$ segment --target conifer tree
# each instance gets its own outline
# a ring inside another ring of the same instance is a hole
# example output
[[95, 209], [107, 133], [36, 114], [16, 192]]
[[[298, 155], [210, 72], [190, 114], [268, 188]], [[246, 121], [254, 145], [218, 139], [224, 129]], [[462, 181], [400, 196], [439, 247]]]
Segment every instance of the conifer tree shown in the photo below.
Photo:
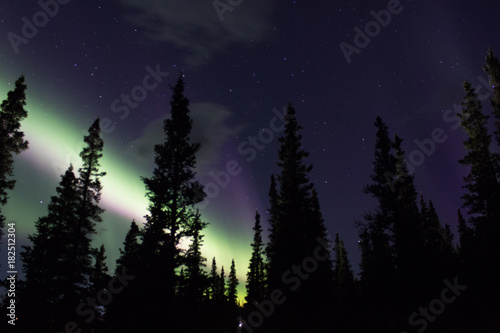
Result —
[[[289, 104], [284, 118], [285, 124], [285, 134], [279, 138], [280, 146], [278, 154], [278, 165], [280, 172], [277, 176], [277, 184], [271, 184], [270, 195], [270, 242], [268, 246], [268, 269], [267, 281], [269, 290], [287, 288], [283, 285], [286, 281], [282, 276], [292, 267], [302, 262], [313, 254], [316, 247], [322, 244], [328, 247], [328, 240], [325, 234], [324, 222], [319, 211], [319, 204], [313, 200], [313, 185], [308, 178], [308, 174], [312, 169], [312, 165], [306, 165], [305, 160], [309, 155], [302, 147], [300, 132], [302, 128], [297, 121], [294, 108]], [[322, 330], [318, 327], [325, 323], [317, 320], [328, 307], [318, 308], [317, 295], [322, 294], [327, 298], [332, 297], [328, 290], [331, 286], [331, 264], [330, 260], [318, 261], [318, 266], [314, 273], [300, 284], [300, 288], [293, 294], [293, 299], [288, 300], [285, 309], [281, 314], [289, 318], [285, 327], [296, 330]], [[286, 329], [278, 323], [283, 324], [284, 319], [278, 315], [270, 318], [269, 330]], [[306, 321], [316, 323], [314, 327], [304, 326]], [[298, 313], [301, 313], [303, 320], [298, 322]]]
[[426, 202], [425, 201], [422, 194], [420, 197], [420, 214], [422, 219], [422, 223], [426, 234], [425, 240], [426, 244], [426, 248], [431, 252], [437, 253], [438, 250], [442, 244], [441, 233], [441, 228], [438, 216], [433, 205], [432, 201]]
[[103, 144], [101, 136], [99, 119], [96, 119], [89, 129], [89, 134], [84, 137], [85, 146], [80, 154], [82, 161], [82, 165], [79, 169], [78, 185], [79, 199], [80, 200], [76, 219], [72, 221], [66, 221], [65, 229], [66, 237], [65, 244], [67, 244], [66, 257], [64, 260], [67, 273], [62, 286], [65, 290], [64, 302], [68, 308], [75, 307], [88, 295], [90, 286], [90, 278], [92, 274], [93, 250], [91, 246], [91, 236], [96, 233], [96, 225], [102, 221], [101, 214], [105, 211], [99, 205], [102, 187], [100, 179], [107, 173], [99, 171], [102, 156]]
[[441, 230], [443, 237], [443, 247], [442, 252], [447, 256], [450, 258], [449, 262], [456, 262], [456, 250], [454, 244], [454, 235], [452, 232], [449, 224], [445, 224], [443, 229]]
[[[331, 244], [321, 211], [318, 194], [315, 188], [312, 188], [308, 214], [309, 218], [312, 222], [305, 231], [306, 235], [306, 239], [309, 248], [315, 248], [319, 245], [323, 247], [326, 252], [331, 253]], [[324, 285], [325, 284], [330, 285], [333, 277], [333, 264], [329, 255], [327, 258], [321, 261], [322, 263], [318, 268], [318, 274], [315, 276], [320, 276], [321, 278], [315, 281], [318, 285], [322, 286], [322, 292], [328, 295], [333, 291]]]
[[[330, 241], [321, 211], [317, 190], [313, 187], [311, 191], [311, 196], [308, 209], [308, 225], [304, 228], [303, 242], [304, 246], [310, 250], [314, 254], [319, 248], [324, 255], [318, 260], [318, 266], [307, 279], [308, 284], [303, 292], [308, 293], [303, 296], [303, 300], [312, 306], [306, 310], [309, 311], [309, 319], [317, 323], [313, 328], [319, 332], [324, 331], [330, 331], [329, 325], [322, 321], [322, 318], [329, 318], [332, 314], [332, 305], [325, 306], [318, 303], [315, 295], [322, 295], [322, 297], [331, 299], [330, 303], [333, 303], [335, 287], [332, 282], [334, 277], [333, 272], [333, 264], [330, 255], [332, 251]], [[347, 252], [345, 254], [347, 258]]]
[[20, 291], [19, 303], [20, 311], [32, 320], [19, 322], [19, 326], [26, 331], [57, 331], [64, 326], [65, 320], [71, 314], [75, 307], [69, 308], [63, 302], [66, 291], [67, 279], [67, 259], [69, 247], [67, 236], [67, 225], [77, 220], [80, 203], [80, 194], [78, 190], [78, 180], [73, 172], [73, 168], [71, 165], [62, 176], [60, 183], [56, 190], [56, 195], [52, 196], [48, 208], [47, 216], [39, 218], [35, 224], [36, 232], [28, 237], [32, 245], [24, 246], [21, 255], [23, 262], [23, 269], [26, 275], [24, 286]]
[[220, 275], [217, 271], [217, 266], [216, 259], [217, 258], [213, 257], [211, 269], [209, 277], [210, 281], [210, 296], [211, 300], [216, 302], [217, 306], [218, 305], [222, 304], [226, 297], [225, 295], [226, 289], [224, 267], [221, 267], [221, 271]]
[[231, 306], [236, 306], [238, 305], [237, 300], [237, 287], [239, 283], [236, 274], [235, 262], [232, 258], [229, 277], [228, 276], [227, 298]]
[[146, 217], [146, 222], [142, 236], [140, 250], [142, 261], [141, 271], [138, 275], [135, 283], [142, 286], [143, 304], [145, 326], [140, 328], [147, 330], [153, 330], [157, 327], [167, 325], [172, 328], [176, 327], [178, 319], [176, 313], [178, 309], [173, 302], [179, 287], [178, 274], [183, 264], [183, 251], [179, 246], [181, 241], [188, 240], [190, 228], [197, 215], [194, 205], [204, 199], [203, 186], [195, 180], [196, 154], [200, 148], [200, 144], [191, 142], [192, 120], [190, 116], [189, 101], [184, 95], [184, 83], [182, 74], [172, 88], [173, 93], [170, 101], [171, 113], [163, 122], [165, 141], [154, 146], [155, 158], [155, 167], [151, 177], [142, 177], [146, 190], [146, 195], [149, 201], [149, 213]]
[[191, 237], [191, 242], [189, 248], [186, 253], [184, 260], [186, 266], [184, 287], [186, 295], [190, 300], [192, 302], [200, 302], [203, 296], [204, 291], [208, 286], [208, 279], [204, 270], [206, 258], [202, 256], [201, 248], [204, 236], [202, 233], [203, 229], [209, 224], [202, 221], [198, 211], [195, 218], [189, 228], [189, 233]]
[[[485, 320], [488, 316], [500, 311], [496, 301], [500, 296], [500, 288], [498, 284], [500, 277], [500, 244], [498, 240], [500, 236], [500, 186], [497, 178], [499, 156], [491, 151], [491, 137], [488, 132], [487, 124], [488, 116], [483, 114], [482, 107], [477, 95], [469, 82], [465, 82], [464, 87], [466, 94], [462, 105], [463, 109], [458, 115], [461, 120], [461, 125], [468, 137], [464, 144], [466, 155], [458, 162], [468, 168], [469, 172], [464, 178], [464, 184], [465, 193], [462, 197], [463, 201], [463, 208], [467, 209], [469, 217], [467, 222], [473, 226], [473, 237], [470, 262], [466, 264], [469, 268], [470, 283], [477, 286], [479, 297], [484, 298], [481, 306], [477, 308], [478, 320]], [[462, 233], [467, 233], [466, 228], [462, 227]]]
[[499, 185], [496, 176], [496, 162], [498, 159], [498, 155], [491, 152], [491, 136], [488, 134], [487, 123], [488, 116], [484, 115], [482, 111], [482, 107], [477, 95], [469, 82], [465, 82], [464, 87], [466, 94], [463, 104], [463, 110], [459, 115], [462, 127], [468, 136], [468, 139], [464, 142], [464, 146], [466, 153], [465, 157], [459, 161], [463, 165], [470, 167], [470, 173], [464, 178], [465, 184], [466, 194], [462, 197], [464, 201], [463, 207], [467, 207], [471, 216], [470, 221], [475, 228], [478, 236], [484, 240], [487, 235], [498, 230], [498, 226], [500, 219], [498, 215]]
[[262, 237], [262, 228], [260, 222], [260, 214], [256, 211], [255, 220], [255, 224], [253, 228], [254, 232], [253, 242], [251, 244], [252, 250], [247, 277], [246, 283], [247, 295], [245, 299], [248, 304], [253, 304], [254, 301], [259, 302], [267, 298], [265, 283], [265, 273], [264, 250], [264, 243]]
[[280, 286], [282, 274], [295, 263], [299, 262], [309, 255], [303, 252], [309, 250], [296, 245], [301, 243], [304, 231], [308, 205], [306, 206], [310, 199], [312, 186], [306, 176], [313, 167], [304, 165], [304, 160], [309, 154], [302, 149], [300, 130], [303, 128], [297, 123], [294, 109], [289, 104], [285, 118], [285, 135], [279, 138], [280, 145], [278, 165], [281, 169], [281, 173], [276, 177], [279, 183], [279, 191], [270, 198], [272, 206], [274, 201], [278, 201], [278, 204], [270, 209], [271, 218], [275, 217], [272, 222], [270, 233], [272, 253], [270, 259], [269, 281], [271, 290]]
[[106, 324], [110, 329], [111, 332], [136, 332], [142, 328], [141, 323], [131, 319], [142, 313], [144, 306], [140, 305], [145, 298], [143, 294], [144, 288], [136, 280], [137, 275], [140, 273], [143, 261], [140, 250], [140, 241], [142, 232], [137, 223], [133, 220], [127, 233], [123, 244], [123, 248], [119, 249], [120, 255], [117, 261], [115, 272], [115, 276], [121, 276], [125, 275], [134, 277], [130, 283], [117, 294], [113, 295], [113, 301], [107, 306], [106, 313]]
[[334, 325], [338, 331], [353, 331], [355, 326], [353, 322], [355, 321], [355, 315], [357, 303], [357, 296], [356, 285], [353, 272], [348, 258], [348, 254], [343, 241], [337, 232], [335, 239], [333, 249], [335, 253], [333, 276], [335, 308], [335, 323]]
[[219, 280], [220, 278], [218, 274], [217, 269], [216, 259], [214, 256], [212, 260], [210, 275], [209, 273], [210, 283], [209, 296], [211, 300], [216, 300], [218, 296], [219, 294], [220, 296], [220, 285]]
[[420, 215], [422, 220], [422, 224], [424, 232], [424, 249], [421, 256], [425, 264], [426, 279], [423, 284], [438, 286], [440, 288], [443, 278], [456, 274], [456, 270], [458, 265], [457, 261], [456, 252], [453, 243], [453, 235], [448, 224], [442, 226], [432, 201], [426, 203], [422, 195], [420, 201]]
[[400, 309], [403, 315], [405, 315], [405, 311], [409, 311], [430, 296], [424, 294], [428, 287], [424, 287], [422, 281], [426, 280], [432, 272], [426, 272], [427, 263], [422, 255], [424, 252], [425, 234], [419, 209], [417, 203], [417, 192], [414, 185], [414, 177], [409, 174], [405, 159], [405, 153], [401, 146], [403, 140], [396, 135], [394, 139], [394, 147], [396, 162], [396, 169], [398, 180], [394, 185], [395, 191], [397, 198], [392, 221], [390, 221], [393, 246], [393, 250], [398, 279], [398, 290], [400, 295], [404, 295], [400, 303]]
[[219, 283], [218, 290], [219, 292], [216, 298], [222, 302], [224, 302], [227, 300], [226, 293], [226, 288], [225, 275], [224, 268], [222, 265], [221, 269], [220, 278], [219, 276], [218, 285]]
[[396, 184], [404, 180], [406, 176], [402, 178], [398, 174], [396, 158], [393, 153], [394, 143], [389, 139], [388, 128], [379, 116], [375, 120], [376, 133], [375, 156], [373, 164], [372, 184], [367, 185], [363, 190], [364, 193], [372, 195], [378, 202], [377, 207], [374, 212], [365, 214], [366, 223], [358, 223], [360, 241], [359, 242], [362, 255], [361, 262], [361, 288], [364, 307], [363, 312], [366, 316], [364, 321], [365, 329], [376, 327], [378, 331], [382, 332], [387, 329], [395, 319], [394, 315], [396, 309], [394, 308], [395, 298], [396, 273], [394, 251], [392, 244], [392, 224], [394, 220], [398, 203], [398, 196], [395, 188]]
[[24, 134], [20, 129], [20, 122], [26, 118], [28, 114], [24, 107], [26, 104], [26, 99], [25, 92], [27, 88], [24, 76], [20, 76], [16, 81], [14, 90], [8, 92], [7, 99], [0, 104], [0, 244], [2, 237], [5, 224], [5, 217], [2, 212], [2, 206], [6, 204], [8, 199], [8, 195], [7, 191], [13, 189], [15, 185], [15, 180], [11, 179], [13, 172], [14, 155], [19, 154], [28, 148], [28, 141], [24, 139]]
[[181, 74], [176, 84], [172, 89], [173, 93], [170, 103], [171, 107], [171, 114], [164, 122], [165, 142], [154, 146], [156, 166], [151, 177], [142, 177], [146, 189], [146, 193], [149, 200], [149, 213], [146, 217], [146, 223], [141, 246], [141, 256], [144, 260], [140, 284], [144, 284], [144, 292], [148, 299], [144, 300], [148, 308], [148, 321], [151, 325], [151, 329], [172, 318], [173, 311], [169, 311], [170, 316], [165, 316], [165, 312], [174, 296], [177, 284], [177, 276], [176, 272], [182, 264], [181, 251], [179, 247], [181, 240], [189, 236], [189, 226], [196, 217], [195, 204], [203, 200], [203, 187], [195, 178], [196, 154], [200, 148], [200, 144], [190, 142], [190, 136], [192, 125], [188, 100], [184, 95], [184, 82]]
[[7, 191], [13, 189], [15, 185], [15, 180], [9, 179], [13, 174], [13, 157], [28, 148], [28, 142], [24, 138], [24, 132], [20, 131], [21, 121], [25, 119], [28, 115], [27, 111], [25, 110], [26, 100], [25, 92], [27, 88], [24, 76], [21, 76], [15, 83], [15, 89], [8, 92], [8, 97], [0, 105], [0, 196], [0, 205], [6, 205], [8, 198]]
[[107, 288], [108, 283], [111, 278], [108, 274], [109, 270], [106, 263], [107, 258], [105, 253], [105, 249], [104, 245], [100, 245], [99, 249], [95, 248], [93, 250], [94, 261], [94, 265], [92, 274], [91, 278], [92, 286], [93, 291], [96, 293], [103, 289]]
[[[105, 248], [103, 244], [98, 248], [92, 248], [92, 254], [94, 263], [89, 277], [90, 287], [88, 291], [89, 295], [101, 295], [104, 297], [113, 297], [109, 289], [109, 281], [111, 280], [111, 276], [108, 274], [109, 270], [106, 263], [107, 258], [105, 252]], [[105, 314], [106, 314], [110, 304], [106, 304], [106, 306], [102, 308], [97, 308], [95, 314], [95, 319], [91, 322], [94, 329], [103, 327], [104, 321]]]
[[337, 287], [336, 289], [340, 292], [346, 292], [350, 290], [353, 291], [354, 287], [354, 275], [350, 264], [348, 259], [348, 255], [343, 242], [337, 232], [334, 244], [334, 249], [335, 255], [333, 277], [334, 275], [334, 282]]
[[496, 138], [497, 143], [500, 147], [500, 62], [496, 56], [494, 56], [491, 46], [488, 50], [487, 54], [483, 68], [484, 72], [489, 75], [489, 82], [492, 89], [491, 103], [493, 110], [493, 115], [496, 119], [495, 120], [495, 125], [496, 129], [494, 133]]
[[267, 290], [270, 285], [278, 283], [277, 281], [270, 282], [275, 279], [280, 273], [276, 264], [271, 264], [271, 258], [275, 258], [275, 253], [276, 251], [275, 246], [279, 245], [279, 238], [282, 233], [279, 215], [279, 202], [278, 193], [275, 175], [273, 173], [270, 177], [270, 188], [268, 192], [270, 207], [268, 211], [269, 218], [268, 221], [270, 225], [269, 232], [269, 241], [266, 245], [265, 249], [266, 257], [265, 265]]
[[[390, 249], [391, 228], [391, 224], [395, 214], [395, 209], [397, 205], [397, 194], [395, 191], [395, 184], [405, 178], [398, 178], [396, 167], [396, 159], [392, 153], [393, 143], [389, 138], [388, 129], [380, 117], [377, 117], [375, 124], [377, 131], [376, 135], [375, 158], [373, 164], [373, 174], [370, 176], [373, 183], [366, 186], [363, 190], [364, 193], [372, 195], [378, 202], [378, 206], [374, 213], [365, 214], [366, 225], [359, 224], [361, 235], [361, 242], [364, 246], [362, 254], [371, 259], [366, 261], [362, 271], [363, 280], [366, 282], [371, 279], [382, 283], [383, 277], [377, 278], [375, 276], [380, 274], [384, 275], [388, 274], [394, 276], [392, 272], [394, 266], [392, 258], [393, 254]], [[378, 271], [371, 271], [372, 268]]]
[[474, 256], [472, 254], [473, 248], [474, 230], [468, 226], [459, 208], [457, 211], [458, 221], [459, 242], [458, 251], [461, 268], [466, 271], [471, 271], [470, 265]]
[[138, 272], [140, 265], [140, 243], [141, 231], [135, 220], [133, 220], [127, 233], [123, 245], [123, 249], [121, 248], [119, 249], [120, 255], [118, 259], [117, 258], [116, 273], [118, 274], [124, 269], [131, 274], [135, 274]]
[[186, 292], [187, 285], [186, 278], [186, 274], [183, 266], [181, 269], [179, 273], [177, 278], [178, 284], [178, 288], [177, 295], [182, 296], [180, 297], [185, 296]]
[[[489, 82], [493, 90], [491, 99], [492, 113], [495, 119], [495, 136], [498, 148], [500, 145], [500, 62], [496, 56], [495, 57], [490, 46], [486, 58], [486, 63], [483, 69], [489, 76]], [[500, 217], [500, 188], [492, 195], [489, 201], [493, 212], [493, 218], [497, 218]], [[500, 186], [500, 158], [497, 153], [492, 156], [496, 162], [496, 170], [497, 182]]]
[[[101, 221], [100, 215], [103, 210], [98, 206], [101, 188], [100, 179], [105, 173], [99, 172], [99, 160], [102, 156], [103, 143], [100, 137], [99, 120], [97, 119], [89, 129], [89, 135], [84, 137], [85, 147], [80, 155], [83, 161], [78, 178], [74, 175], [73, 169], [71, 165], [62, 178], [60, 185], [56, 190], [58, 195], [52, 197], [49, 206], [49, 212], [46, 218], [41, 218], [35, 225], [37, 233], [29, 238], [34, 245], [26, 247], [22, 254], [27, 274], [26, 287], [24, 293], [25, 297], [47, 291], [51, 306], [47, 307], [47, 320], [54, 325], [65, 326], [61, 321], [69, 317], [75, 309], [91, 291], [94, 269], [93, 264], [95, 251], [91, 246], [91, 237], [95, 232], [95, 224]], [[40, 287], [41, 283], [47, 283], [46, 287]], [[54, 326], [54, 330], [60, 329]]]

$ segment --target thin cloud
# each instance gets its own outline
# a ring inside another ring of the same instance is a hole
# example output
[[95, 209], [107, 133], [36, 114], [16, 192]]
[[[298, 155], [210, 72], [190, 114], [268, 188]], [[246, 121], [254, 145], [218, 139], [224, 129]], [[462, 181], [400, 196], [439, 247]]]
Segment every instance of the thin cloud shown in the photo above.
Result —
[[143, 28], [147, 37], [155, 41], [172, 43], [187, 53], [184, 60], [186, 64], [195, 67], [203, 64], [211, 57], [223, 52], [232, 44], [250, 44], [250, 40], [257, 41], [262, 40], [265, 33], [269, 28], [268, 23], [272, 5], [272, 1], [264, 0], [245, 0], [232, 11], [224, 11], [224, 20], [221, 22], [211, 0], [151, 0], [147, 1], [135, 0], [123, 0], [123, 4], [133, 10], [133, 14], [129, 14], [128, 18], [133, 24]]
[[[211, 170], [214, 162], [219, 160], [223, 145], [243, 129], [243, 125], [233, 126], [227, 125], [227, 120], [231, 117], [232, 113], [226, 108], [220, 105], [209, 103], [198, 103], [190, 105], [191, 115], [193, 119], [193, 127], [191, 135], [191, 142], [197, 142], [201, 143], [201, 148], [197, 155], [197, 173], [204, 174]], [[165, 135], [163, 131], [163, 124], [164, 118], [154, 120], [146, 127], [142, 136], [129, 144], [132, 148], [128, 148], [128, 153], [131, 159], [148, 170], [154, 168], [154, 145], [163, 143], [165, 140]]]

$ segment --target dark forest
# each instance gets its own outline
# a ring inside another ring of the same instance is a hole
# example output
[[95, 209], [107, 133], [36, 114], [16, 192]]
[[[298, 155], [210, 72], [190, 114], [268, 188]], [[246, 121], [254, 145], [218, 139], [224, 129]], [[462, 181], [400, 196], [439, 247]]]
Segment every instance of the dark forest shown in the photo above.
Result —
[[[370, 180], [361, 191], [376, 201], [376, 209], [365, 213], [364, 219], [355, 223], [361, 252], [360, 273], [354, 274], [341, 234], [325, 226], [316, 189], [308, 177], [313, 167], [308, 162], [309, 153], [302, 143], [300, 120], [305, 112], [289, 104], [286, 110], [284, 131], [279, 139], [279, 149], [275, 154], [277, 172], [269, 174], [267, 221], [262, 219], [263, 212], [256, 211], [246, 281], [237, 281], [234, 257], [231, 267], [218, 270], [216, 258], [205, 258], [202, 252], [205, 230], [210, 227], [196, 206], [207, 196], [202, 185], [196, 178], [197, 153], [203, 143], [191, 141], [192, 121], [182, 73], [171, 88], [170, 115], [163, 121], [164, 141], [155, 144], [155, 168], [150, 176], [142, 178], [149, 203], [145, 225], [132, 220], [113, 272], [107, 268], [105, 246], [94, 247], [91, 241], [104, 209], [99, 206], [102, 188], [101, 179], [106, 176], [100, 164], [105, 143], [101, 136], [100, 119], [96, 119], [89, 127], [80, 156], [83, 165], [77, 170], [69, 164], [48, 206], [47, 214], [34, 221], [36, 232], [28, 236], [30, 244], [18, 250], [25, 278], [20, 281], [14, 274], [2, 282], [7, 292], [3, 295], [2, 312], [16, 315], [1, 321], [2, 331], [35, 332], [209, 332], [500, 332], [500, 241], [500, 159], [497, 153], [500, 142], [500, 62], [489, 48], [483, 68], [493, 89], [489, 105], [483, 105], [469, 82], [463, 82], [464, 95], [460, 111], [456, 115], [467, 138], [463, 143], [463, 157], [455, 162], [469, 169], [463, 180], [463, 206], [457, 207], [458, 239], [449, 225], [441, 222], [431, 198], [419, 194], [402, 145], [404, 139], [392, 133], [381, 117], [374, 119], [373, 134], [376, 138]], [[25, 108], [28, 83], [22, 75], [0, 106], [0, 203], [5, 206], [16, 183], [13, 171], [15, 156], [30, 148], [20, 125], [29, 115]], [[0, 214], [0, 230], [9, 244], [10, 223]], [[238, 301], [237, 287], [240, 283], [246, 286], [245, 302]], [[491, 134], [487, 119], [493, 120], [495, 127]], [[15, 287], [15, 298], [8, 292], [13, 283]], [[432, 141], [424, 141], [423, 145], [431, 150]], [[1, 263], [2, 270], [9, 270], [8, 263]], [[433, 138], [438, 142], [440, 133], [434, 133]]]

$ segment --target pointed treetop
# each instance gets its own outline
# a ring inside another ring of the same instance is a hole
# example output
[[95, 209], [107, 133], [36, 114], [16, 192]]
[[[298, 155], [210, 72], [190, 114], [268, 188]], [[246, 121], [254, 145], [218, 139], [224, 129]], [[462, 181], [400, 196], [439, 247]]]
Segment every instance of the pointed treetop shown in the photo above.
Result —
[[[7, 190], [13, 190], [16, 180], [9, 179], [13, 174], [13, 155], [20, 153], [28, 148], [28, 141], [24, 139], [24, 132], [20, 131], [21, 121], [26, 118], [28, 114], [24, 107], [26, 103], [25, 91], [27, 88], [24, 82], [24, 76], [22, 76], [16, 81], [14, 90], [8, 92], [8, 97], [0, 105], [0, 204], [5, 205], [8, 199]], [[4, 217], [0, 214], [0, 228]]]
[[228, 301], [232, 304], [237, 305], [237, 287], [239, 283], [236, 274], [235, 262], [233, 258], [232, 260], [230, 269], [230, 273], [228, 279], [228, 286], [227, 290], [228, 294]]
[[490, 46], [485, 60], [485, 65], [483, 66], [483, 70], [489, 77], [489, 83], [493, 91], [491, 99], [491, 105], [493, 108], [493, 114], [496, 119], [495, 124], [495, 135], [498, 145], [500, 145], [500, 62], [497, 57], [495, 57]]
[[88, 178], [93, 175], [97, 177], [101, 177], [106, 175], [106, 172], [97, 173], [100, 166], [99, 159], [103, 156], [102, 152], [104, 145], [104, 143], [101, 137], [100, 122], [100, 118], [97, 118], [92, 124], [89, 129], [89, 134], [84, 136], [84, 142], [88, 145], [80, 152], [80, 156], [83, 161], [83, 167], [79, 171], [82, 177]]

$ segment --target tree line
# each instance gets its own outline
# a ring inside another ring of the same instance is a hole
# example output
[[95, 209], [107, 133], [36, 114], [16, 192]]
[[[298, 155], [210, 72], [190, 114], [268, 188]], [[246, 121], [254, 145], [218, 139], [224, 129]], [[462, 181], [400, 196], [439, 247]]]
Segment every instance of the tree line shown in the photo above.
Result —
[[[151, 176], [142, 178], [149, 203], [145, 225], [131, 221], [113, 273], [108, 270], [104, 244], [95, 248], [92, 241], [104, 210], [99, 205], [102, 190], [101, 179], [107, 174], [100, 169], [103, 147], [98, 118], [90, 127], [81, 154], [82, 166], [76, 171], [71, 164], [61, 178], [46, 214], [35, 222], [35, 233], [28, 236], [30, 244], [22, 248], [21, 255], [25, 279], [18, 282], [16, 332], [152, 332], [160, 329], [172, 332], [441, 332], [488, 332], [500, 328], [498, 299], [500, 295], [500, 156], [496, 152], [500, 146], [500, 63], [489, 48], [483, 68], [493, 89], [490, 101], [495, 127], [492, 135], [487, 127], [489, 118], [470, 83], [464, 82], [465, 96], [459, 116], [465, 136], [463, 158], [457, 161], [469, 171], [463, 180], [463, 204], [457, 211], [459, 240], [455, 241], [450, 225], [442, 224], [431, 199], [419, 195], [407, 166], [401, 138], [391, 134], [380, 116], [375, 119], [376, 140], [371, 179], [362, 191], [376, 200], [377, 206], [356, 223], [361, 253], [360, 274], [354, 275], [341, 235], [330, 234], [325, 225], [317, 192], [308, 176], [314, 167], [307, 163], [308, 153], [302, 145], [301, 128], [292, 104], [287, 106], [284, 134], [279, 138], [277, 172], [270, 175], [269, 185], [268, 221], [262, 221], [259, 211], [255, 213], [254, 233], [245, 284], [247, 292], [243, 304], [238, 301], [237, 289], [238, 283], [234, 258], [228, 272], [212, 258], [210, 270], [202, 251], [204, 232], [208, 225], [196, 206], [206, 198], [203, 185], [196, 180], [196, 156], [201, 144], [191, 141], [192, 122], [182, 74], [172, 88], [171, 113], [163, 122], [165, 141], [155, 145], [155, 167]], [[28, 115], [24, 108], [26, 85], [22, 75], [0, 108], [0, 209], [8, 202], [8, 190], [14, 189], [13, 169], [14, 156], [29, 148], [19, 125]], [[0, 211], [0, 233], [4, 228], [6, 219]], [[3, 310], [8, 306], [4, 297]]]

